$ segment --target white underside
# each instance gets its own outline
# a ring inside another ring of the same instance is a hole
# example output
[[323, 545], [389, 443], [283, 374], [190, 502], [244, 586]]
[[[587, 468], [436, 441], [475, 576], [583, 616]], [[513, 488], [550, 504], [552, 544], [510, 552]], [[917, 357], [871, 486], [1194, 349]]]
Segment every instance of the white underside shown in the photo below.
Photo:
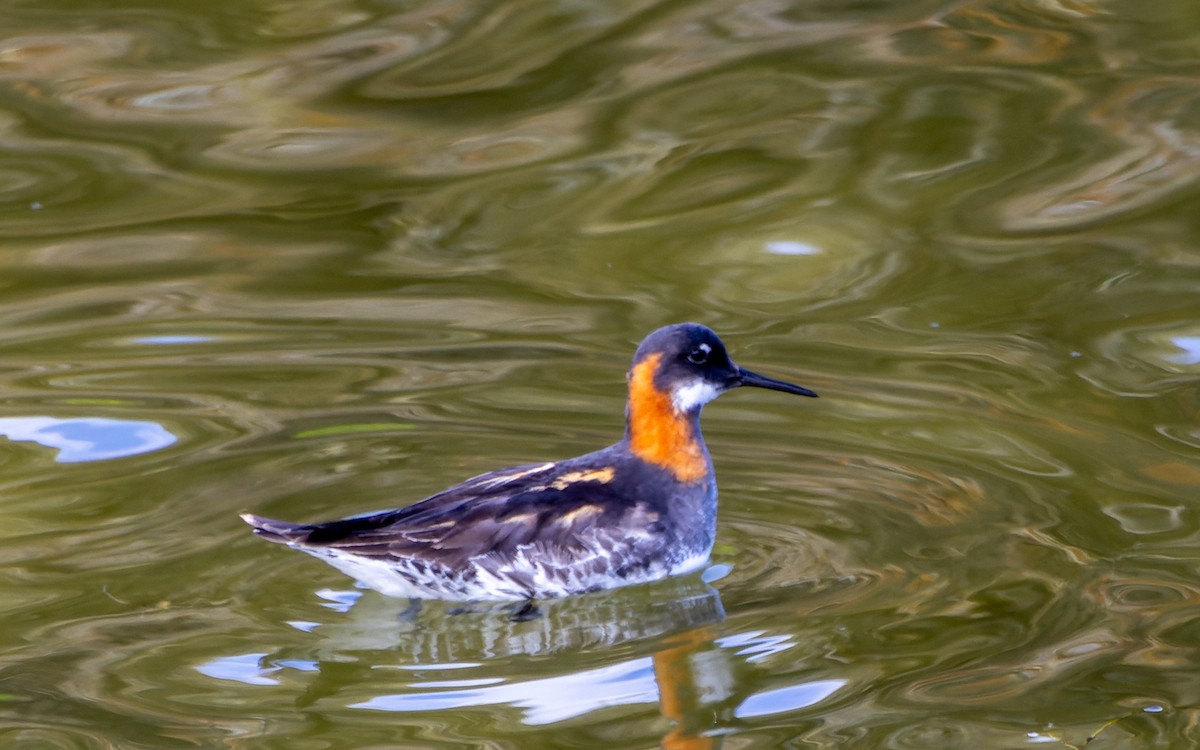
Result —
[[704, 567], [709, 563], [711, 552], [711, 548], [685, 559], [671, 568], [668, 575], [680, 575], [696, 571]]
[[[436, 576], [409, 566], [402, 560], [385, 561], [358, 556], [334, 549], [291, 545], [324, 561], [367, 587], [392, 597], [468, 601], [516, 601], [530, 598], [530, 589], [537, 593], [534, 598], [552, 598], [643, 583], [700, 569], [708, 562], [711, 549], [689, 557], [672, 566], [653, 566], [636, 574], [621, 578], [609, 572], [585, 573], [586, 560], [570, 566], [554, 566], [529, 558], [530, 548], [522, 548], [511, 560], [499, 565], [473, 564], [474, 578]], [[530, 586], [514, 583], [510, 575], [518, 580], [531, 582]], [[597, 556], [608, 557], [607, 553], [599, 550]]]

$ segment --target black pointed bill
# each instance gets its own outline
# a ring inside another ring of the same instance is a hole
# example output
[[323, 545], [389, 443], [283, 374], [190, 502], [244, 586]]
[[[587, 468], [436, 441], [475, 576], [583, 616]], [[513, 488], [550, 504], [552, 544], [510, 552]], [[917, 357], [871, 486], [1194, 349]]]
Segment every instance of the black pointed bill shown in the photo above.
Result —
[[817, 398], [818, 394], [811, 390], [798, 385], [760, 375], [742, 368], [738, 368], [738, 373], [733, 380], [733, 385], [755, 387], [779, 391], [792, 394]]

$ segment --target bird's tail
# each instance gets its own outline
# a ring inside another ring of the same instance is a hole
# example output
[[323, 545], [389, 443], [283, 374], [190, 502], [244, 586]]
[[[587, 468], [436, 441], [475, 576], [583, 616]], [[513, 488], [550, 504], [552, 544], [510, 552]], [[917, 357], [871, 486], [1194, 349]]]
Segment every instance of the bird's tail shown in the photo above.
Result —
[[249, 513], [243, 513], [239, 516], [254, 528], [254, 533], [269, 541], [284, 544], [291, 544], [302, 541], [312, 527], [302, 524], [292, 523], [268, 518]]

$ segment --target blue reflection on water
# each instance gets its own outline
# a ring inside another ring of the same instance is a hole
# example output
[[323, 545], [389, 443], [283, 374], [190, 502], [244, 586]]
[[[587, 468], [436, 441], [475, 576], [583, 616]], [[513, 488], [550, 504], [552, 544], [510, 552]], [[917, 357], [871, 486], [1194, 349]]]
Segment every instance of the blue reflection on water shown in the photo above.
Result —
[[820, 247], [806, 242], [798, 241], [784, 241], [775, 241], [767, 242], [764, 247], [768, 253], [778, 255], [816, 255], [824, 252]]
[[846, 684], [846, 680], [834, 679], [813, 681], [760, 692], [750, 696], [737, 707], [734, 714], [739, 718], [745, 718], [775, 714], [810, 707], [825, 700]]
[[144, 336], [132, 339], [133, 342], [141, 344], [158, 345], [174, 345], [198, 343], [203, 343], [213, 340], [212, 336], [198, 335], [176, 334], [174, 335], [166, 335]]
[[262, 653], [250, 653], [213, 660], [198, 666], [197, 670], [201, 673], [217, 679], [237, 681], [249, 685], [279, 685], [279, 681], [269, 675], [280, 670], [279, 666], [263, 667], [262, 662], [266, 654]]
[[0, 418], [0, 434], [14, 441], [30, 441], [60, 451], [54, 460], [59, 463], [98, 461], [135, 455], [165, 448], [176, 442], [177, 438], [160, 425], [154, 422], [85, 417], [64, 419], [42, 416]]
[[1180, 364], [1189, 365], [1200, 364], [1200, 336], [1177, 336], [1172, 338], [1172, 342], [1184, 352], [1176, 355], [1171, 359]]
[[[450, 710], [491, 705], [513, 705], [525, 709], [524, 723], [535, 725], [554, 723], [583, 715], [610, 706], [657, 702], [659, 698], [651, 657], [642, 657], [590, 670], [519, 682], [471, 686], [475, 689], [436, 690], [399, 694], [381, 695], [359, 703], [351, 704], [350, 708], [397, 712]], [[415, 686], [427, 689], [440, 684], [435, 683]]]
[[339, 612], [345, 612], [349, 611], [362, 595], [361, 591], [336, 590], [332, 589], [321, 589], [316, 592], [317, 596], [325, 600], [328, 603], [321, 605]]

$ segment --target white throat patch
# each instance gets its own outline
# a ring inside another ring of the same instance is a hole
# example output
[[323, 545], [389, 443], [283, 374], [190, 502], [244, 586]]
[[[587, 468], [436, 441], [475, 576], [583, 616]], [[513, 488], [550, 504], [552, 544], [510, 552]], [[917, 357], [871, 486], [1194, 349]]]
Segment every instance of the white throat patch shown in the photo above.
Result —
[[677, 388], [672, 392], [672, 403], [677, 412], [686, 413], [698, 408], [711, 401], [720, 395], [720, 391], [707, 381], [698, 379]]

